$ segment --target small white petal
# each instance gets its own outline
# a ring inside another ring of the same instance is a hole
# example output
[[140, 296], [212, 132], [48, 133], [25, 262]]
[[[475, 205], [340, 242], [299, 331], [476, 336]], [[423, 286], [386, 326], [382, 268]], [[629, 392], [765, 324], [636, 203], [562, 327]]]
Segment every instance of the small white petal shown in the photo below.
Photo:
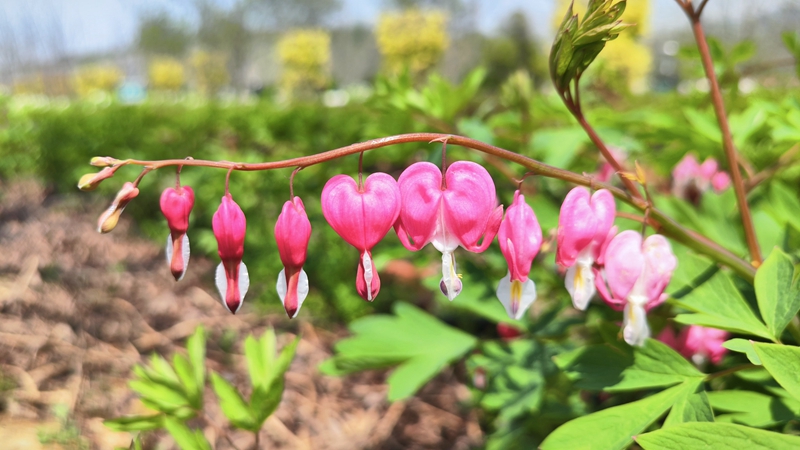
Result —
[[646, 316], [646, 312], [643, 305], [636, 302], [629, 301], [624, 308], [623, 333], [623, 338], [629, 345], [636, 346], [643, 346], [645, 342], [650, 336], [650, 331]]
[[522, 283], [518, 281], [511, 281], [509, 272], [505, 277], [501, 279], [496, 292], [498, 298], [503, 305], [509, 317], [518, 320], [522, 317], [529, 307], [533, 304], [537, 297], [535, 283], [529, 279]]
[[454, 254], [445, 251], [442, 255], [442, 278], [440, 282], [440, 289], [445, 296], [451, 301], [457, 296], [459, 295], [462, 289], [462, 283], [456, 272], [456, 264]]
[[249, 274], [246, 266], [242, 261], [239, 266], [239, 291], [240, 297], [238, 306], [234, 312], [230, 310], [225, 300], [228, 286], [224, 266], [221, 262], [217, 267], [215, 275], [215, 283], [219, 292], [223, 306], [231, 312], [236, 314], [243, 304], [243, 300], [249, 288]]
[[288, 290], [288, 282], [285, 275], [285, 269], [282, 269], [279, 274], [277, 279], [276, 288], [277, 292], [282, 303], [285, 303], [285, 298], [287, 294]]
[[571, 297], [575, 308], [581, 310], [586, 310], [590, 301], [596, 292], [595, 283], [595, 276], [590, 265], [587, 266], [579, 262], [568, 268], [565, 278], [565, 286]]
[[166, 259], [168, 266], [171, 264], [173, 251], [173, 247], [171, 234], [167, 234], [167, 238], [165, 250], [166, 255]]
[[365, 251], [362, 255], [362, 259], [361, 263], [364, 270], [364, 280], [366, 284], [367, 294], [367, 301], [373, 301], [372, 284], [373, 276], [374, 276], [372, 268], [373, 268], [371, 259], [369, 253]]
[[189, 260], [190, 256], [190, 248], [188, 235], [184, 234], [183, 236], [182, 243], [183, 268], [182, 274], [178, 280], [179, 282], [184, 277], [187, 270]]
[[241, 261], [239, 268], [239, 286], [240, 300], [239, 305], [234, 313], [239, 311], [238, 310], [242, 307], [244, 299], [249, 288], [250, 283], [248, 270], [245, 264]]
[[[296, 317], [300, 310], [304, 301], [309, 293], [309, 283], [307, 275], [305, 271], [301, 269], [299, 276], [297, 288], [297, 308], [294, 315], [290, 318]], [[285, 299], [288, 292], [288, 282], [285, 275], [285, 268], [279, 273], [276, 288], [282, 303], [285, 308]]]
[[221, 301], [224, 307], [230, 311], [225, 301], [227, 289], [227, 281], [224, 267], [222, 262], [216, 267], [215, 278], [215, 283], [217, 288], [220, 295]]

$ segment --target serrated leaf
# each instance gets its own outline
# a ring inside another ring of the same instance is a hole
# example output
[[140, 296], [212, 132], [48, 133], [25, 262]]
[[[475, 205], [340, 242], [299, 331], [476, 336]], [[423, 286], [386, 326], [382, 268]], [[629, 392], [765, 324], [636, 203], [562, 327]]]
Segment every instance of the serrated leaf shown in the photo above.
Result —
[[718, 125], [712, 115], [701, 112], [693, 108], [686, 108], [682, 111], [692, 127], [694, 131], [710, 140], [714, 143], [718, 144], [722, 144], [722, 136]]
[[[783, 399], [752, 391], [734, 390], [708, 392], [708, 399], [715, 412], [720, 416], [720, 421], [735, 422], [754, 427], [770, 427], [795, 418], [800, 408], [800, 402], [788, 402]], [[722, 416], [722, 412], [729, 413]]]
[[745, 353], [747, 357], [752, 364], [758, 365], [762, 364], [752, 345], [750, 341], [743, 339], [739, 338], [735, 338], [727, 341], [722, 344], [722, 346], [732, 351], [741, 353]]
[[254, 414], [256, 424], [260, 430], [264, 422], [277, 408], [281, 401], [284, 388], [284, 381], [282, 377], [274, 379], [273, 383], [265, 388], [260, 387], [253, 390], [250, 401], [251, 408]]
[[788, 324], [797, 314], [800, 309], [800, 289], [797, 282], [794, 265], [790, 257], [779, 249], [775, 248], [759, 268], [755, 277], [755, 290], [761, 315], [775, 339], [779, 339], [783, 331]]
[[695, 381], [695, 389], [692, 391], [687, 391], [685, 395], [677, 400], [671, 409], [663, 426], [666, 427], [688, 422], [714, 422], [714, 415], [702, 380]]
[[188, 359], [177, 353], [173, 355], [173, 364], [175, 371], [179, 378], [184, 391], [185, 392], [191, 406], [198, 410], [202, 408], [202, 395], [203, 387], [196, 384], [196, 378], [193, 370], [191, 364]]
[[182, 450], [210, 450], [211, 448], [203, 435], [198, 431], [194, 432], [181, 422], [171, 417], [166, 417], [164, 420], [164, 426]]
[[800, 437], [765, 431], [740, 425], [721, 423], [704, 423], [697, 422], [682, 424], [640, 435], [636, 438], [636, 442], [645, 450], [681, 450], [734, 449], [764, 450], [800, 448]]
[[211, 377], [212, 386], [216, 394], [220, 401], [220, 406], [224, 413], [234, 427], [252, 431], [256, 431], [260, 428], [256, 426], [255, 418], [249, 406], [244, 400], [236, 388], [232, 386], [229, 382], [217, 374], [212, 372]]
[[800, 365], [800, 348], [795, 346], [790, 346], [752, 342], [752, 344], [763, 366], [783, 388], [791, 394], [796, 400], [800, 401]]
[[187, 341], [187, 351], [195, 378], [195, 382], [197, 386], [205, 386], [205, 364], [206, 342], [205, 332], [203, 326], [198, 326], [192, 336]]
[[[265, 383], [269, 383], [270, 379], [267, 370], [267, 363], [264, 358], [270, 358], [264, 354], [268, 352], [263, 351], [261, 342], [252, 335], [248, 335], [244, 343], [244, 348], [251, 385], [255, 388], [263, 388]], [[266, 340], [266, 335], [261, 338]], [[273, 354], [274, 356], [274, 349], [272, 349]], [[268, 330], [265, 335], [270, 332]]]
[[162, 414], [156, 414], [145, 416], [140, 415], [134, 416], [128, 416], [104, 420], [102, 424], [111, 430], [120, 432], [124, 431], [128, 432], [150, 430], [161, 428], [164, 415]]
[[395, 316], [379, 315], [366, 317], [352, 322], [349, 327], [354, 336], [339, 342], [335, 345], [336, 354], [333, 358], [335, 370], [339, 373], [348, 373], [363, 370], [382, 368], [398, 365], [401, 373], [406, 373], [410, 370], [404, 365], [411, 365], [421, 376], [413, 374], [409, 375], [413, 383], [394, 375], [389, 377], [390, 394], [395, 400], [412, 394], [447, 364], [459, 358], [475, 346], [476, 340], [473, 336], [451, 327], [419, 309], [406, 303], [398, 302], [394, 304]]
[[632, 442], [634, 436], [645, 430], [671, 407], [677, 399], [689, 392], [693, 392], [695, 386], [693, 382], [672, 387], [666, 390], [638, 401], [613, 407], [572, 420], [559, 427], [549, 435], [541, 445], [542, 450], [558, 449], [607, 450], [620, 450], [628, 447]]
[[189, 406], [189, 402], [184, 393], [166, 385], [153, 382], [154, 381], [134, 380], [129, 382], [129, 387], [143, 397], [142, 400], [146, 400], [155, 406], [157, 410], [168, 413], [173, 411], [178, 408]]
[[624, 352], [617, 348], [606, 345], [592, 345], [559, 354], [553, 358], [556, 365], [567, 374], [577, 388], [598, 391], [617, 384], [622, 380], [622, 372], [633, 363], [632, 354]]
[[764, 324], [758, 318], [734, 285], [729, 276], [723, 272], [718, 272], [710, 279], [674, 303], [695, 313], [688, 314], [680, 314], [675, 319], [678, 323], [699, 325], [762, 337], [768, 339], [772, 339], [771, 334]]

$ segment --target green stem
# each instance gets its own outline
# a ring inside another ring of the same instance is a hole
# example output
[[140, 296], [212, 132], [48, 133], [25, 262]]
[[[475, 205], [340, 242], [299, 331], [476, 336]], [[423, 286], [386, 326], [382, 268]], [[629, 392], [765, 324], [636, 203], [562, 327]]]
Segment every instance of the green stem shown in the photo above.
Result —
[[[350, 145], [318, 154], [279, 161], [259, 163], [244, 163], [178, 159], [155, 161], [129, 160], [119, 161], [120, 165], [139, 165], [155, 170], [163, 167], [180, 165], [208, 167], [242, 171], [258, 171], [294, 167], [306, 167], [349, 155], [392, 145], [414, 142], [426, 142], [447, 140], [448, 144], [466, 147], [516, 163], [535, 174], [561, 180], [595, 189], [607, 189], [617, 198], [631, 205], [641, 211], [645, 211], [649, 205], [646, 201], [610, 184], [598, 182], [590, 176], [582, 175], [545, 164], [525, 156], [479, 141], [462, 136], [433, 133], [412, 133], [386, 137]], [[729, 267], [751, 283], [754, 279], [756, 269], [746, 261], [709, 239], [685, 227], [656, 208], [650, 206], [649, 217], [659, 223], [664, 234], [694, 250], [720, 263]]]
[[742, 364], [717, 372], [707, 375], [704, 380], [709, 381], [720, 377], [729, 375], [738, 371], [752, 369], [758, 367], [758, 366], [751, 364]]

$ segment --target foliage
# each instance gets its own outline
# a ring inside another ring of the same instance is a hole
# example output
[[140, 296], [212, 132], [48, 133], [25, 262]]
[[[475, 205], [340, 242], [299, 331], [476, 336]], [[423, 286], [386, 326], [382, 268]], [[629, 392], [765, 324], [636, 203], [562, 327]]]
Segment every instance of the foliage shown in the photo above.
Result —
[[395, 73], [404, 69], [408, 70], [415, 75], [422, 73], [436, 64], [442, 56], [448, 45], [448, 37], [446, 31], [446, 17], [443, 12], [434, 10], [424, 11], [417, 9], [409, 9], [399, 12], [382, 14], [376, 27], [376, 37], [379, 50], [384, 59], [384, 64], [387, 71]]
[[224, 86], [229, 82], [230, 78], [228, 70], [226, 66], [226, 59], [225, 55], [219, 52], [214, 52], [202, 50], [197, 50], [192, 55], [190, 59], [190, 64], [193, 70], [194, 80], [199, 91], [207, 95], [214, 95]]
[[139, 50], [147, 54], [154, 55], [169, 55], [175, 57], [179, 57], [183, 55], [188, 47], [192, 38], [191, 33], [186, 25], [176, 21], [167, 13], [162, 11], [158, 13], [142, 17], [139, 24], [138, 39], [137, 43]]
[[186, 78], [183, 64], [177, 59], [165, 57], [158, 57], [150, 61], [148, 71], [149, 84], [151, 88], [159, 90], [176, 91], [182, 88], [185, 83]]
[[[144, 431], [165, 428], [183, 449], [208, 449], [212, 448], [200, 430], [192, 430], [185, 424], [190, 419], [203, 416], [206, 381], [205, 354], [205, 331], [199, 326], [187, 342], [187, 356], [177, 353], [173, 355], [172, 364], [155, 353], [151, 358], [149, 366], [134, 366], [135, 378], [129, 383], [132, 390], [139, 394], [143, 404], [154, 411], [153, 415], [139, 416], [127, 416], [104, 421], [106, 426], [117, 431]], [[276, 353], [276, 335], [270, 328], [259, 340], [250, 335], [246, 339], [244, 345], [252, 390], [249, 402], [245, 401], [237, 389], [222, 376], [214, 372], [210, 373], [210, 381], [223, 412], [233, 426], [258, 433], [264, 422], [275, 410], [280, 402], [284, 387], [284, 376], [294, 356], [299, 337], [283, 348], [280, 353]]]
[[283, 88], [290, 92], [302, 87], [309, 87], [315, 89], [324, 88], [329, 82], [330, 60], [331, 56], [330, 43], [330, 33], [320, 29], [293, 29], [282, 35], [277, 45], [279, 59], [282, 65], [281, 84]]

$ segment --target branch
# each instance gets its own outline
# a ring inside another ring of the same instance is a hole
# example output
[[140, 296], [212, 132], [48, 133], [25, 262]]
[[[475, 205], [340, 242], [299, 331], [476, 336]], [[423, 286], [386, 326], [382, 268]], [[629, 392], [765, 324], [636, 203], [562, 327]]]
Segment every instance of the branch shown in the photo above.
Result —
[[[607, 189], [617, 198], [642, 211], [648, 208], [648, 202], [610, 184], [597, 182], [594, 178], [554, 167], [516, 153], [476, 140], [461, 136], [432, 133], [412, 133], [387, 137], [354, 144], [318, 154], [279, 161], [259, 163], [220, 162], [216, 161], [176, 159], [159, 161], [125, 160], [119, 161], [118, 165], [139, 165], [153, 170], [170, 166], [199, 166], [241, 171], [257, 171], [295, 167], [306, 167], [349, 155], [392, 145], [414, 142], [429, 142], [437, 140], [447, 139], [448, 144], [469, 148], [513, 162], [538, 175], [549, 177], [596, 189]], [[665, 234], [688, 247], [729, 267], [751, 283], [754, 279], [756, 269], [746, 261], [709, 239], [685, 227], [656, 208], [650, 207], [649, 217], [659, 223]]]

